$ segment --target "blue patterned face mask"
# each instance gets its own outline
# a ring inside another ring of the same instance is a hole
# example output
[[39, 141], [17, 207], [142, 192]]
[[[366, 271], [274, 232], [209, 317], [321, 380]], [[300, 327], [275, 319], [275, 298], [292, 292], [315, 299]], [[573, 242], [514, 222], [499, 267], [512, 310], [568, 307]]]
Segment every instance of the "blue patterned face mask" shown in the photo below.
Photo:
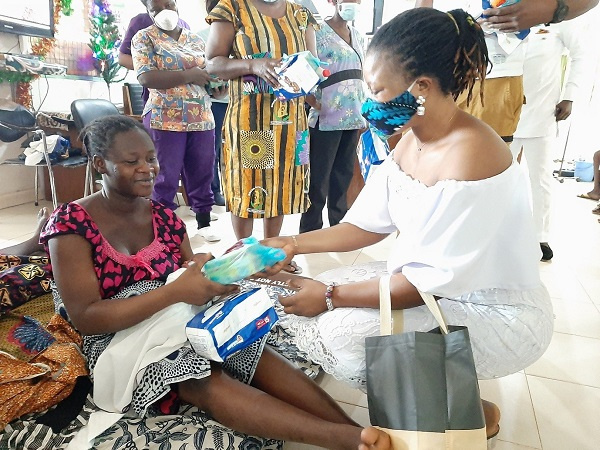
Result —
[[375, 100], [369, 99], [362, 105], [361, 114], [369, 123], [379, 137], [386, 140], [399, 130], [416, 114], [419, 104], [414, 95], [410, 92], [417, 80], [415, 80], [408, 89], [397, 97], [387, 102], [379, 102]]

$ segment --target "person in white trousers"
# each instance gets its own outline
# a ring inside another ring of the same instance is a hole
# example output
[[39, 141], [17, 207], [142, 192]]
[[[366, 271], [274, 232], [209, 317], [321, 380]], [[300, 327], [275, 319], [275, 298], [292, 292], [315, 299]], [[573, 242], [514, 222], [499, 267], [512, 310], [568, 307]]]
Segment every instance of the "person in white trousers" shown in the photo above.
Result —
[[[587, 67], [592, 58], [586, 55], [585, 40], [585, 24], [579, 19], [558, 24], [542, 25], [532, 28], [525, 50], [526, 54], [523, 79], [526, 102], [523, 106], [519, 122], [511, 147], [512, 154], [520, 161], [522, 155], [526, 159], [530, 178], [534, 219], [542, 253], [542, 261], [549, 261], [553, 256], [553, 251], [548, 243], [550, 234], [551, 185], [553, 181], [552, 152], [558, 129], [558, 121], [565, 120], [570, 116], [573, 102], [579, 94], [591, 69]], [[570, 65], [563, 88], [562, 77], [563, 70], [562, 57], [567, 49], [569, 54]]]

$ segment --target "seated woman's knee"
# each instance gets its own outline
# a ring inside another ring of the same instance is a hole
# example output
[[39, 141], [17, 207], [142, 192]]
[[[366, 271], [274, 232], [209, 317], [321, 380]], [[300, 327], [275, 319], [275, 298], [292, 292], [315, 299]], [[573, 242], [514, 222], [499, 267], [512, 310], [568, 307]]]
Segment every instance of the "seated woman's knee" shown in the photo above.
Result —
[[217, 364], [211, 364], [211, 372], [210, 376], [202, 378], [191, 378], [183, 381], [178, 384], [178, 392], [181, 399], [186, 402], [194, 405], [211, 415], [211, 405], [215, 404], [214, 400], [219, 398], [223, 395], [222, 391], [225, 387], [228, 376]]

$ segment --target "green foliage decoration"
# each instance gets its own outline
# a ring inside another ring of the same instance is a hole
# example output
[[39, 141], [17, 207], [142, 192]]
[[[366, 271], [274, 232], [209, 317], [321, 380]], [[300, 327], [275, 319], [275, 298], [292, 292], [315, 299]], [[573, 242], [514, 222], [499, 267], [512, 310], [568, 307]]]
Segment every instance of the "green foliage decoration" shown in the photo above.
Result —
[[109, 2], [106, 0], [93, 0], [92, 7], [90, 13], [90, 40], [88, 45], [92, 52], [95, 62], [95, 66], [109, 88], [111, 83], [122, 82], [126, 75], [119, 75], [122, 68], [118, 62], [118, 51], [121, 37], [116, 22], [116, 17], [111, 11]]

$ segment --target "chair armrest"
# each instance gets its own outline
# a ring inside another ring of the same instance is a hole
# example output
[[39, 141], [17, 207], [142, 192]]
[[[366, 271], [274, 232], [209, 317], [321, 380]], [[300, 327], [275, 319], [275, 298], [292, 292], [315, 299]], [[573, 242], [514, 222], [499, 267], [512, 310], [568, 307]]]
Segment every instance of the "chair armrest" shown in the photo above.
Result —
[[131, 118], [140, 122], [143, 122], [142, 116], [141, 115], [125, 114], [126, 116]]

